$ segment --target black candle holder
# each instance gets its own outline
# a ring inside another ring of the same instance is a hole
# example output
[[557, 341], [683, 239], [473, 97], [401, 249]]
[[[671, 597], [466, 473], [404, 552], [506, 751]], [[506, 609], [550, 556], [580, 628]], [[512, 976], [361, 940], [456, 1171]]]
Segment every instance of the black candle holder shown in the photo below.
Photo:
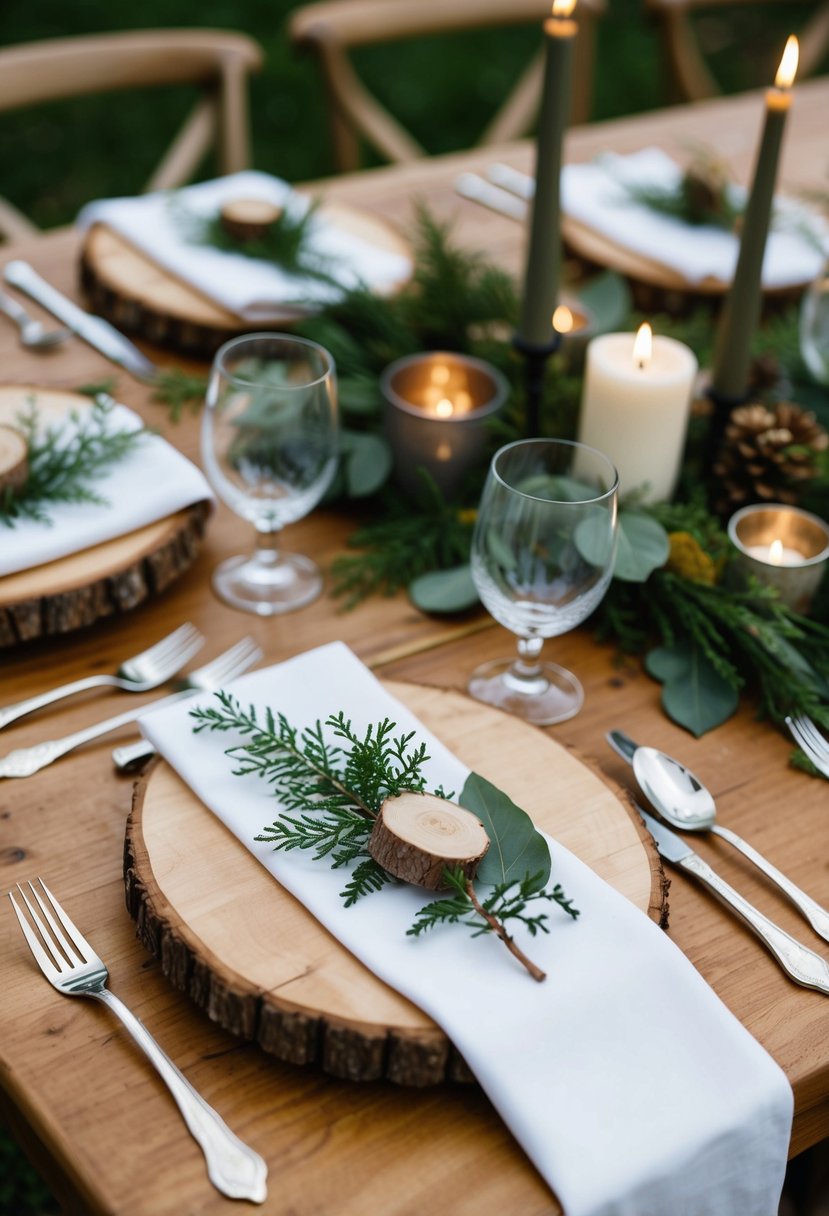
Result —
[[747, 402], [750, 394], [746, 391], [738, 395], [729, 395], [720, 393], [715, 387], [709, 386], [706, 393], [712, 405], [712, 411], [709, 423], [706, 450], [709, 466], [716, 457], [725, 435], [725, 431], [732, 411]]
[[559, 350], [563, 336], [553, 329], [551, 339], [548, 343], [540, 345], [526, 341], [520, 334], [516, 333], [513, 338], [513, 347], [525, 358], [525, 437], [530, 438], [540, 435], [540, 420], [547, 360]]

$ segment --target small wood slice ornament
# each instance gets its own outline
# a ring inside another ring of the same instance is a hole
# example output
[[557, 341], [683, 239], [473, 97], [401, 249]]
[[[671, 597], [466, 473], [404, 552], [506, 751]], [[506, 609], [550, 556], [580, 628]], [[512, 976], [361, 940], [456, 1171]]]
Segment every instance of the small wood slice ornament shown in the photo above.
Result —
[[220, 209], [220, 218], [225, 231], [232, 237], [241, 242], [246, 242], [261, 239], [278, 219], [282, 213], [282, 209], [268, 200], [249, 198], [228, 200]]
[[375, 822], [368, 844], [368, 852], [385, 870], [402, 880], [433, 890], [445, 888], [444, 871], [448, 868], [459, 868], [468, 879], [474, 878], [478, 866], [489, 846], [489, 839], [481, 822], [474, 814], [446, 800], [433, 795], [410, 792], [386, 800]]
[[24, 485], [28, 477], [28, 447], [24, 434], [14, 427], [0, 424], [0, 493], [8, 489], [16, 492]]

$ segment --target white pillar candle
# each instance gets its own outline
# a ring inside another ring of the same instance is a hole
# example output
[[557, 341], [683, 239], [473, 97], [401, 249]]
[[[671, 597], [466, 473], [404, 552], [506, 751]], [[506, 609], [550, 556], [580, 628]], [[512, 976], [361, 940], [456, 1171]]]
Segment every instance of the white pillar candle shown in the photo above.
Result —
[[675, 488], [683, 452], [694, 382], [699, 364], [690, 349], [679, 341], [663, 336], [655, 336], [649, 353], [650, 326], [642, 325], [638, 335], [620, 333], [601, 335], [588, 343], [578, 440], [605, 453], [618, 470], [621, 496], [637, 490], [643, 502], [668, 501]]

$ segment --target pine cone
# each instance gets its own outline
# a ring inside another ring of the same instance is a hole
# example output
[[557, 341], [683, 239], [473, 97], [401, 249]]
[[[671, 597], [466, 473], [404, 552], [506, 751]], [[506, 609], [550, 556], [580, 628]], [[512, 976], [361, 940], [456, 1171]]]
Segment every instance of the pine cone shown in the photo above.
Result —
[[723, 516], [749, 502], [772, 501], [795, 505], [802, 484], [819, 475], [819, 455], [829, 447], [829, 435], [820, 425], [813, 414], [790, 402], [780, 402], [772, 406], [754, 402], [736, 408], [731, 413], [713, 470], [718, 487], [716, 511]]

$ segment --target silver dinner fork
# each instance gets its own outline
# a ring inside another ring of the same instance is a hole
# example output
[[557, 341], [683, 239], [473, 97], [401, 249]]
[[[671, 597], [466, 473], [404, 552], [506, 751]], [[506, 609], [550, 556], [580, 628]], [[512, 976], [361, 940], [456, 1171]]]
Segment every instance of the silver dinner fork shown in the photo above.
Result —
[[[197, 691], [213, 691], [240, 675], [261, 659], [263, 653], [250, 638], [246, 638], [214, 662], [189, 674], [181, 683]], [[134, 742], [114, 748], [112, 752], [113, 763], [120, 773], [128, 773], [140, 768], [145, 761], [156, 754], [155, 746], [145, 737]]]
[[808, 758], [825, 777], [829, 778], [829, 743], [819, 731], [812, 720], [806, 715], [791, 717], [787, 716], [785, 720], [791, 734]]
[[113, 687], [132, 692], [148, 691], [164, 683], [179, 671], [197, 652], [204, 644], [205, 638], [192, 624], [186, 623], [146, 650], [124, 661], [114, 674], [99, 674], [85, 677], [0, 709], [0, 729], [33, 711], [80, 692], [97, 687]]
[[58, 739], [46, 741], [28, 748], [15, 749], [0, 759], [0, 778], [28, 777], [81, 745], [136, 720], [149, 710], [192, 696], [197, 691], [210, 689], [235, 678], [261, 657], [261, 651], [252, 639], [246, 638], [208, 664], [190, 674], [181, 681], [180, 690], [174, 694], [154, 701]]
[[266, 1198], [267, 1163], [231, 1131], [217, 1113], [194, 1088], [160, 1047], [140, 1020], [106, 986], [109, 977], [107, 967], [82, 935], [42, 880], [39, 892], [31, 881], [28, 885], [29, 895], [19, 883], [17, 889], [29, 915], [29, 920], [11, 891], [9, 897], [28, 946], [48, 982], [64, 996], [89, 996], [105, 1005], [115, 1014], [156, 1069], [172, 1095], [191, 1134], [203, 1150], [210, 1180], [219, 1191], [228, 1197], [262, 1203]]

